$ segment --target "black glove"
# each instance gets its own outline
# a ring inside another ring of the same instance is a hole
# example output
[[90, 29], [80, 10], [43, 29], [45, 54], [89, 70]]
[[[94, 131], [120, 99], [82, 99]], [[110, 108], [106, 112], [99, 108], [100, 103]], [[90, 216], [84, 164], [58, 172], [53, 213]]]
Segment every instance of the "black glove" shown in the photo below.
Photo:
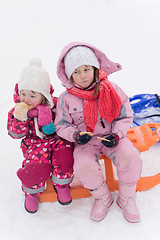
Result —
[[81, 145], [83, 145], [89, 142], [92, 138], [92, 136], [90, 136], [90, 135], [86, 133], [87, 134], [80, 135], [80, 132], [75, 132], [74, 135], [75, 142], [76, 142]]
[[102, 140], [102, 142], [105, 146], [110, 148], [114, 147], [118, 144], [119, 140], [119, 136], [117, 134], [113, 133], [112, 134], [105, 138], [106, 139], [110, 141], [108, 141]]

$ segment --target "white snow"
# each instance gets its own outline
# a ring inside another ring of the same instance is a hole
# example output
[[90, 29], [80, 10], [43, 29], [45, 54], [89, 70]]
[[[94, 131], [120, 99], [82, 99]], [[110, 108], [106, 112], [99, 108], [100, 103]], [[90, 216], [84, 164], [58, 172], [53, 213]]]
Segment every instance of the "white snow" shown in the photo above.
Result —
[[[89, 215], [94, 198], [76, 199], [68, 206], [62, 206], [56, 202], [39, 204], [39, 211], [35, 214], [28, 214], [24, 209], [24, 195], [21, 190], [21, 185], [16, 175], [16, 171], [21, 165], [23, 157], [19, 146], [21, 141], [12, 139], [8, 136], [6, 127], [7, 121], [7, 113], [14, 105], [12, 96], [14, 87], [24, 66], [28, 64], [29, 60], [33, 57], [40, 57], [44, 67], [49, 72], [52, 83], [55, 89], [55, 97], [59, 95], [64, 89], [61, 85], [56, 75], [56, 64], [62, 48], [71, 41], [81, 41], [90, 43], [105, 52], [111, 61], [118, 62], [123, 66], [122, 70], [110, 76], [110, 80], [114, 81], [130, 96], [141, 93], [156, 93], [160, 95], [160, 6], [160, 0], [57, 0], [4, 0], [0, 0], [0, 7], [0, 94], [1, 98], [0, 105], [0, 140], [1, 145], [0, 178], [0, 238], [4, 240], [29, 240], [34, 239], [39, 240], [43, 239], [76, 240], [118, 239], [129, 240], [160, 240], [160, 185], [146, 191], [137, 193], [137, 204], [141, 213], [141, 222], [137, 224], [130, 224], [123, 218], [122, 213], [115, 202], [111, 207], [107, 216], [102, 222], [97, 223], [90, 220]], [[149, 150], [141, 154], [143, 161], [142, 176], [154, 175], [160, 171], [160, 143], [158, 143]], [[113, 196], [116, 201], [118, 192], [114, 192]]]

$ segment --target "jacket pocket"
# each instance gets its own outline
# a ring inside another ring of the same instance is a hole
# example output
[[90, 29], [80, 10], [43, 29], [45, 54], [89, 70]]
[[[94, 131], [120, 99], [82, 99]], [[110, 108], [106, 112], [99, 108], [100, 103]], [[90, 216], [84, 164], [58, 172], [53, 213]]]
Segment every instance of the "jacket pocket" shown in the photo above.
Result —
[[70, 105], [69, 108], [69, 113], [71, 116], [73, 120], [73, 123], [76, 124], [76, 125], [81, 123], [84, 122], [83, 113], [83, 107], [82, 105], [78, 106]]

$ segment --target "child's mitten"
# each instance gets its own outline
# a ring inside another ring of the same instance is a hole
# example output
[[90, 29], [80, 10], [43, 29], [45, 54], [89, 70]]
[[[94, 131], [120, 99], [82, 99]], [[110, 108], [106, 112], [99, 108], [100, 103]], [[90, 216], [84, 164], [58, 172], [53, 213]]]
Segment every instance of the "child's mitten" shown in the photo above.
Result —
[[29, 163], [23, 168], [21, 168], [17, 171], [17, 175], [20, 180], [21, 180], [23, 185], [29, 188], [32, 188], [35, 184], [39, 184], [44, 182], [50, 177], [51, 169], [51, 165], [49, 164], [30, 163]]
[[38, 116], [38, 110], [35, 108], [33, 108], [29, 110], [27, 114], [28, 118], [33, 118]]
[[28, 117], [37, 117], [39, 126], [42, 127], [42, 131], [46, 134], [50, 134], [49, 135], [54, 133], [55, 131], [55, 127], [53, 123], [52, 122], [52, 117], [51, 108], [50, 110], [49, 106], [45, 105], [37, 105], [37, 106], [29, 111], [28, 112]]
[[23, 102], [19, 102], [21, 103], [17, 103], [15, 107], [14, 112], [13, 114], [15, 118], [21, 121], [26, 121], [28, 118], [27, 114], [28, 110], [32, 108], [32, 106], [27, 104]]
[[102, 142], [105, 146], [110, 148], [114, 147], [118, 144], [119, 140], [119, 136], [117, 134], [113, 133], [104, 139], [108, 140], [110, 141], [107, 141], [103, 140]]
[[81, 132], [75, 132], [74, 135], [75, 142], [76, 142], [81, 145], [85, 145], [87, 143], [92, 139], [92, 135], [86, 133], [81, 135]]
[[42, 130], [44, 133], [49, 135], [54, 133], [55, 131], [55, 126], [52, 122], [46, 125], [42, 126]]
[[48, 124], [51, 123], [52, 119], [52, 115], [51, 110], [49, 107], [50, 106], [44, 105], [37, 105], [36, 108], [38, 111], [38, 122], [39, 126], [43, 126]]

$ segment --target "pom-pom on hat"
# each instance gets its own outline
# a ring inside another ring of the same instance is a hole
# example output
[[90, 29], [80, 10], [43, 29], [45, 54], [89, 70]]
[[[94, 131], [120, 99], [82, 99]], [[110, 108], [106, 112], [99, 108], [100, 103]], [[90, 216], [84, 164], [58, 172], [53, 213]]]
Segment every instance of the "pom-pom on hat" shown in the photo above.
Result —
[[90, 65], [95, 67], [99, 69], [100, 67], [98, 60], [94, 52], [89, 48], [85, 46], [76, 46], [78, 47], [74, 47], [71, 49], [69, 51], [66, 55], [64, 59], [65, 71], [66, 74], [69, 80], [74, 70], [79, 67], [83, 65]]
[[24, 68], [20, 76], [18, 83], [18, 87], [19, 91], [22, 90], [29, 90], [41, 93], [48, 101], [51, 108], [54, 106], [53, 101], [50, 92], [50, 79], [48, 74], [46, 70], [42, 68], [42, 64], [40, 59], [36, 58], [33, 58], [29, 63], [29, 65]]

